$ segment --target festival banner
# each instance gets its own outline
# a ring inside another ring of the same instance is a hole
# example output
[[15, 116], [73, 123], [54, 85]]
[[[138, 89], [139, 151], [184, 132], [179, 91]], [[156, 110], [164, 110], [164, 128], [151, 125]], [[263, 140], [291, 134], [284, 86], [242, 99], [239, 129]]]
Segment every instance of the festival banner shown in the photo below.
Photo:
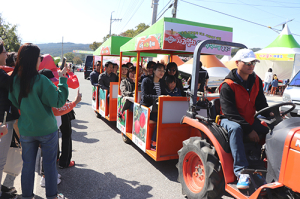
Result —
[[264, 60], [281, 61], [294, 61], [294, 58], [295, 54], [282, 54], [278, 53], [274, 54], [270, 53], [255, 53], [256, 58], [260, 60]]
[[100, 93], [99, 91], [99, 112], [102, 117], [105, 117], [105, 110], [107, 98], [107, 90], [103, 89], [99, 89]]
[[148, 127], [149, 125], [150, 109], [147, 107], [139, 105], [141, 104], [135, 103], [134, 102], [133, 117], [133, 124], [132, 137], [132, 141], [141, 149], [145, 152], [146, 152], [146, 143], [147, 133], [149, 129]]
[[161, 49], [160, 40], [161, 34], [155, 34], [151, 35], [140, 37], [136, 39], [135, 49], [138, 50], [150, 50]]
[[[204, 40], [212, 39], [215, 40], [225, 41], [232, 42], [232, 32], [220, 29], [216, 26], [215, 30], [213, 25], [211, 28], [191, 25], [185, 24], [181, 24], [169, 22], [164, 22], [164, 33], [163, 46], [163, 50], [173, 50], [180, 51], [193, 52], [197, 44]], [[231, 48], [229, 47], [217, 45], [209, 44], [206, 47], [202, 49], [201, 53], [213, 54], [226, 55], [231, 55]]]
[[122, 114], [121, 111], [124, 105], [126, 100], [121, 100], [123, 99], [121, 95], [118, 95], [117, 106], [117, 116], [119, 112], [121, 117], [117, 117], [117, 127], [125, 136], [126, 134], [126, 119], [127, 111], [124, 111]]
[[104, 46], [102, 47], [101, 48], [101, 55], [110, 55], [111, 54], [110, 47], [106, 46], [107, 47]]

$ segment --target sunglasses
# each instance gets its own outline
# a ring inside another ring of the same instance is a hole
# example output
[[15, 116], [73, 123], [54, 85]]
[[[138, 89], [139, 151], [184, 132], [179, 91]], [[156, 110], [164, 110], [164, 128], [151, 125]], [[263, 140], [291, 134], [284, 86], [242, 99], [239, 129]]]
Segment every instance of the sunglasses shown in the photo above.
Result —
[[41, 62], [42, 62], [44, 57], [40, 55]]
[[244, 62], [242, 61], [245, 65], [250, 66], [252, 65], [255, 66], [257, 62], [255, 61], [248, 62]]
[[176, 72], [176, 69], [168, 69], [169, 72]]

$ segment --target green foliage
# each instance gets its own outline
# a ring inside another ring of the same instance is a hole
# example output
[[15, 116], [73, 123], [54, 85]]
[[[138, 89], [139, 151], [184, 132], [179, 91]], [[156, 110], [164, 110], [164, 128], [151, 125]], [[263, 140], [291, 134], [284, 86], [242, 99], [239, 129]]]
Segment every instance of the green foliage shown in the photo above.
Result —
[[65, 57], [66, 57], [68, 62], [73, 61], [73, 60], [75, 56], [75, 54], [71, 52], [67, 52], [69, 53], [65, 53], [64, 56]]
[[4, 42], [4, 44], [6, 51], [11, 52], [18, 52], [19, 49], [21, 44], [21, 40], [17, 34], [17, 25], [12, 25], [8, 23], [6, 23], [2, 18], [0, 13], [0, 36]]
[[77, 64], [75, 65], [79, 64], [82, 64], [82, 61], [80, 57], [76, 56], [73, 58], [73, 64]]
[[101, 45], [102, 45], [103, 42], [98, 42], [94, 41], [93, 43], [89, 45], [90, 49], [92, 49], [94, 51]]
[[148, 25], [147, 25], [144, 23], [140, 23], [139, 25], [134, 28], [136, 29], [131, 29], [127, 30], [119, 35], [119, 36], [130, 37], [134, 37], [139, 34], [145, 30], [150, 26]]

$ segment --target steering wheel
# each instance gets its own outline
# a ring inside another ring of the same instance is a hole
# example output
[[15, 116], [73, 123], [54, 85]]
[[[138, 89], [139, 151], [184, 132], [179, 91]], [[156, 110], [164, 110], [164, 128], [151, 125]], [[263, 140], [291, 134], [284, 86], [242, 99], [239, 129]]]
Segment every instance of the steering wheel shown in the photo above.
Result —
[[[254, 119], [256, 119], [256, 118], [267, 123], [268, 124], [274, 126], [281, 122], [283, 119], [282, 120], [282, 115], [285, 115], [289, 113], [294, 109], [296, 105], [294, 103], [290, 102], [285, 102], [287, 103], [281, 103], [268, 107], [265, 108], [259, 111], [254, 115]], [[257, 118], [257, 116], [267, 112], [273, 112], [274, 114], [274, 116], [273, 117], [269, 116], [271, 117], [267, 117], [271, 119]], [[292, 107], [286, 111], [282, 113], [280, 113], [279, 108], [283, 106], [288, 106], [292, 106]]]

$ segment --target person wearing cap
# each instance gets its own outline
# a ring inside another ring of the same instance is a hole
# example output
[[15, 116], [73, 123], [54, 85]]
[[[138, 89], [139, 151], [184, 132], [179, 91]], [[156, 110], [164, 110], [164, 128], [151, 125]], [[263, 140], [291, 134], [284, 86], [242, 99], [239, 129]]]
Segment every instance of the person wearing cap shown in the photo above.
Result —
[[100, 73], [101, 61], [97, 61], [96, 67], [95, 67], [94, 71], [90, 73], [90, 80], [92, 85], [94, 86], [98, 86], [99, 84], [98, 85], [98, 80]]
[[[245, 189], [249, 188], [250, 180], [250, 176], [247, 174], [241, 174], [241, 170], [248, 168], [249, 165], [247, 160], [243, 141], [258, 142], [268, 133], [269, 129], [261, 124], [258, 119], [254, 120], [254, 116], [256, 112], [268, 106], [263, 90], [262, 81], [253, 71], [256, 63], [259, 62], [256, 58], [252, 50], [246, 49], [240, 49], [233, 58], [235, 61], [237, 68], [232, 70], [226, 77], [224, 81], [220, 86], [220, 98], [221, 110], [226, 119], [222, 119], [220, 125], [227, 130], [229, 137], [229, 143], [234, 161], [233, 166], [234, 172], [238, 179], [237, 188], [240, 189]], [[270, 112], [263, 116], [268, 117], [274, 114]]]

